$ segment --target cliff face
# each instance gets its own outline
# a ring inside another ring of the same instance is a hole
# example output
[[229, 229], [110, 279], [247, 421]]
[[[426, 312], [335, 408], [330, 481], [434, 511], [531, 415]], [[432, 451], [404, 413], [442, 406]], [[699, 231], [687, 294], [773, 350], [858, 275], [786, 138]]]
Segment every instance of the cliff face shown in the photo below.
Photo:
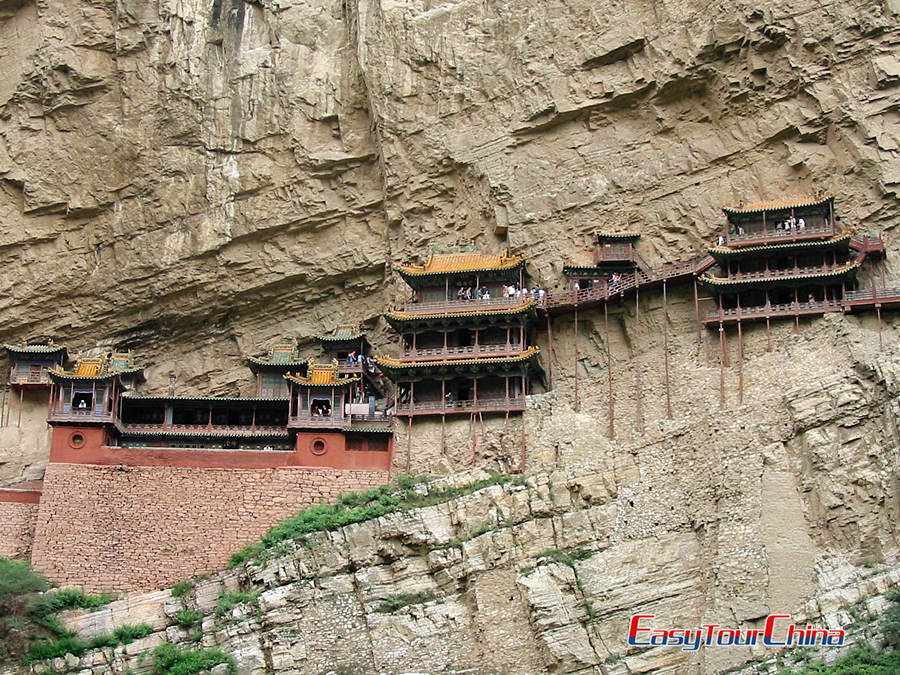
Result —
[[[670, 2], [350, 0], [182, 0], [95, 2], [0, 0], [0, 340], [51, 337], [74, 350], [99, 346], [134, 348], [149, 364], [150, 389], [164, 387], [168, 371], [177, 371], [179, 393], [246, 394], [251, 381], [239, 357], [285, 335], [307, 338], [338, 323], [363, 322], [379, 352], [393, 344], [378, 312], [406, 295], [390, 263], [425, 255], [428, 246], [475, 242], [482, 250], [522, 253], [536, 282], [551, 289], [562, 280], [562, 261], [584, 257], [597, 228], [640, 231], [642, 254], [652, 263], [696, 255], [719, 228], [721, 203], [831, 189], [845, 225], [886, 234], [889, 275], [897, 244], [900, 124], [897, 2]], [[602, 312], [583, 313], [577, 355], [572, 318], [558, 318], [543, 367], [553, 372], [553, 392], [531, 398], [525, 420], [528, 467], [541, 473], [526, 490], [488, 494], [460, 507], [479, 525], [469, 528], [447, 509], [400, 524], [380, 521], [324, 539], [308, 565], [305, 553], [227, 578], [226, 584], [263, 585], [263, 624], [209, 625], [207, 640], [246, 655], [247, 668], [308, 672], [349, 662], [363, 669], [475, 667], [573, 673], [605, 664], [610, 673], [684, 667], [711, 673], [752, 655], [624, 654], [621, 625], [633, 607], [654, 607], [674, 623], [755, 621], [768, 611], [792, 610], [817, 597], [805, 616], [839, 613], [841, 602], [820, 599], [858, 577], [863, 562], [897, 562], [896, 446], [898, 375], [896, 352], [878, 353], [874, 320], [839, 317], [774, 329], [772, 352], [761, 330], [748, 330], [744, 371], [725, 370], [726, 408], [719, 410], [718, 336], [695, 336], [691, 291], [671, 290], [666, 323], [656, 294], [611, 307], [608, 335]], [[452, 472], [475, 463], [506, 469], [518, 463], [519, 428], [416, 425], [410, 467]], [[26, 400], [22, 425], [0, 429], [0, 481], [40, 476], [46, 442], [40, 399]], [[444, 601], [386, 618], [372, 609], [385, 595], [431, 589]], [[595, 553], [573, 567], [537, 561], [540, 551], [581, 546]], [[662, 325], [670, 348], [674, 421], [664, 421]], [[322, 632], [316, 644], [302, 642], [295, 611]], [[582, 412], [571, 409], [574, 367], [579, 369]], [[616, 443], [608, 441], [608, 396], [614, 399]], [[352, 635], [359, 649], [328, 651]], [[744, 406], [734, 407], [739, 378], [744, 380]], [[615, 376], [607, 391], [607, 346]], [[897, 333], [887, 325], [883, 342], [891, 346]], [[465, 541], [482, 524], [495, 529]]]

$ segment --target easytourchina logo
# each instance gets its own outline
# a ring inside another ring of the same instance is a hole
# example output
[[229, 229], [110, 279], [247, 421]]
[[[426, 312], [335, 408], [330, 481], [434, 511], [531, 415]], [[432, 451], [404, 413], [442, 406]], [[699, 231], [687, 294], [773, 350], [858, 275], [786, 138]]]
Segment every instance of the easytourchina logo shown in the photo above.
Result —
[[845, 631], [840, 629], [829, 629], [797, 625], [790, 621], [791, 615], [774, 614], [767, 616], [763, 628], [755, 629], [726, 628], [719, 624], [704, 624], [698, 627], [686, 628], [663, 628], [652, 626], [656, 615], [632, 615], [628, 633], [628, 645], [639, 647], [655, 647], [660, 646], [681, 647], [682, 651], [696, 651], [703, 647], [730, 647], [758, 645], [776, 647], [818, 646], [839, 647], [844, 644]]

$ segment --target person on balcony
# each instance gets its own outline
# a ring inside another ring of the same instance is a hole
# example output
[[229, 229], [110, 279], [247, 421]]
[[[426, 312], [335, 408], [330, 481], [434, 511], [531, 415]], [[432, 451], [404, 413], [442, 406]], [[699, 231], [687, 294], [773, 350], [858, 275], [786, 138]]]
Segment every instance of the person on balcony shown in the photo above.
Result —
[[460, 287], [457, 292], [457, 300], [461, 300], [460, 301], [465, 299], [465, 289], [464, 287]]
[[451, 405], [455, 402], [455, 398], [452, 392], [447, 392], [445, 396], [445, 398], [447, 405]]
[[490, 293], [488, 288], [486, 287], [485, 286], [482, 292], [482, 299], [488, 301], [491, 299]]
[[86, 401], [82, 398], [79, 402], [77, 407], [80, 409], [86, 409], [87, 407]]
[[719, 246], [725, 246], [726, 244], [726, 239], [724, 235], [718, 235], [717, 244]]
[[806, 224], [805, 225], [805, 221], [802, 217], [797, 220], [797, 228], [800, 230], [805, 230]]
[[483, 296], [482, 289], [478, 287], [475, 291], [475, 297], [477, 300], [481, 300]]

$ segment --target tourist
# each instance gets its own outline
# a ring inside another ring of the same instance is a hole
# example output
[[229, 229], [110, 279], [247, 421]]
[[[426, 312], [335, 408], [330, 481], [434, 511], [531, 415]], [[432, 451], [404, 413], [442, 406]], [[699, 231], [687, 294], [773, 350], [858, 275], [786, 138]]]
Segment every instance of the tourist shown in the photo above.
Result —
[[509, 288], [504, 284], [502, 287], [503, 291], [503, 295], [504, 299], [508, 298], [509, 296]]
[[576, 294], [581, 290], [579, 282], [576, 280], [573, 285], [573, 289]]
[[347, 361], [348, 364], [353, 364], [357, 362], [357, 356], [355, 351], [353, 351], [348, 354]]
[[515, 298], [520, 298], [522, 293], [520, 286], [516, 283], [515, 290]]
[[545, 295], [545, 291], [543, 288], [539, 288], [538, 291], [539, 298], [538, 296], [539, 303], [543, 304]]
[[455, 398], [452, 392], [447, 392], [445, 396], [446, 404], [450, 405], [454, 404]]
[[740, 237], [741, 236], [745, 235], [745, 231], [743, 226], [738, 224], [737, 229], [737, 233]]
[[802, 217], [797, 220], [797, 226], [799, 230], [805, 230], [806, 225], [805, 221]]
[[488, 301], [491, 299], [489, 290], [488, 290], [486, 286], [482, 294], [483, 301], [484, 300]]
[[86, 401], [83, 399], [81, 399], [78, 404], [78, 408], [81, 409], [86, 409], [87, 407]]
[[515, 286], [511, 283], [508, 288], [509, 297], [513, 298], [514, 296], [515, 298]]
[[725, 246], [726, 244], [726, 240], [725, 236], [720, 234], [718, 237], [717, 242], [718, 246]]
[[481, 288], [477, 288], [475, 292], [475, 297], [477, 300], [481, 300], [483, 296], [482, 290]]
[[465, 299], [465, 289], [462, 287], [460, 287], [457, 292], [457, 300], [461, 300]]

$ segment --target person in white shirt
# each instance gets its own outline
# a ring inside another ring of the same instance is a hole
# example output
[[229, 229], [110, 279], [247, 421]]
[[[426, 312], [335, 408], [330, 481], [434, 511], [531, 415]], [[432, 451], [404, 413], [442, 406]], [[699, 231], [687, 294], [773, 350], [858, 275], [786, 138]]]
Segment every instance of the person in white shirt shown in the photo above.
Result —
[[798, 229], [803, 230], [804, 230], [806, 226], [805, 221], [802, 217], [797, 220], [797, 225]]

